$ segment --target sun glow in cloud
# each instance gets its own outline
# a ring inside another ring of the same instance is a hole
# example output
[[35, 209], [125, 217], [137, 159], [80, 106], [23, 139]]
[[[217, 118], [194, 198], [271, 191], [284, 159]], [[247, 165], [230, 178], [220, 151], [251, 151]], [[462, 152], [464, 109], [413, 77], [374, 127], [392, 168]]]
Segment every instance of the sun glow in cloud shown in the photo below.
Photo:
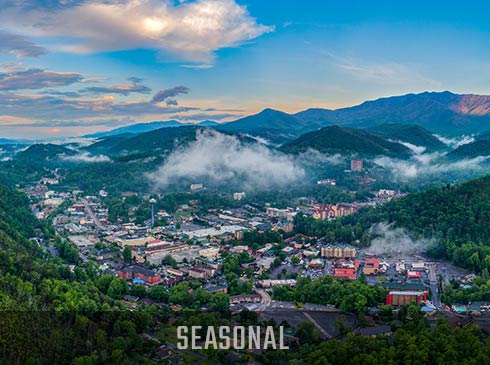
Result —
[[[35, 10], [11, 6], [4, 13], [0, 12], [0, 20], [3, 27], [19, 29], [19, 24], [31, 24], [25, 28], [39, 36], [55, 39], [58, 47], [68, 52], [79, 53], [90, 53], [147, 48], [160, 50], [187, 61], [208, 63], [213, 60], [215, 51], [228, 47], [233, 47], [272, 31], [273, 27], [258, 24], [248, 12], [247, 7], [238, 4], [233, 0], [200, 0], [175, 4], [170, 1], [152, 0], [135, 0], [123, 1], [111, 0], [100, 2], [90, 0], [68, 7], [62, 7], [57, 9], [40, 7]], [[42, 23], [32, 19], [43, 19]]]

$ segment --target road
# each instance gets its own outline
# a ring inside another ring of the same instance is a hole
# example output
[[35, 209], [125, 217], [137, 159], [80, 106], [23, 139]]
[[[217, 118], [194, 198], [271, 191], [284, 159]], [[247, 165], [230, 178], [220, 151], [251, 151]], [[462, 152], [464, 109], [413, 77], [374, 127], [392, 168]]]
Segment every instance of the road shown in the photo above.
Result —
[[429, 263], [429, 276], [430, 288], [432, 295], [432, 302], [434, 306], [435, 306], [437, 310], [445, 310], [443, 305], [440, 299], [439, 286], [439, 284], [436, 271], [436, 264], [434, 263]]
[[267, 309], [271, 304], [272, 301], [270, 296], [264, 289], [260, 289], [255, 287], [254, 290], [261, 296], [262, 300], [260, 304], [257, 308], [256, 311], [263, 311]]
[[86, 214], [92, 219], [95, 225], [99, 228], [104, 228], [103, 226], [95, 214], [90, 207], [89, 202], [85, 199], [81, 199], [81, 201], [84, 205]]

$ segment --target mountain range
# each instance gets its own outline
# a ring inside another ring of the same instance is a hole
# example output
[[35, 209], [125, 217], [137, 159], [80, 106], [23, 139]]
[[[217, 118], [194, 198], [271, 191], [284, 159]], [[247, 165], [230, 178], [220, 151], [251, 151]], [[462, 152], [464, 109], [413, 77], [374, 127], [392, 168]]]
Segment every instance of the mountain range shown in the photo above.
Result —
[[383, 98], [372, 101], [368, 101], [356, 106], [334, 110], [316, 108], [307, 110], [294, 114], [289, 114], [278, 111], [267, 109], [255, 115], [227, 123], [219, 127], [228, 130], [234, 130], [243, 129], [250, 133], [266, 137], [271, 135], [271, 130], [280, 130], [279, 138], [283, 138], [288, 135], [295, 136], [329, 125], [338, 125], [356, 128], [368, 128], [388, 123], [417, 125], [437, 133], [449, 136], [465, 134], [475, 134], [490, 128], [490, 96], [485, 96], [465, 94], [459, 95], [446, 91], [444, 92], [428, 92]]
[[167, 121], [159, 121], [144, 123], [139, 123], [117, 128], [109, 131], [101, 132], [90, 134], [85, 135], [84, 137], [89, 138], [99, 138], [118, 135], [131, 133], [136, 134], [143, 133], [163, 128], [183, 127], [190, 126], [196, 126], [211, 127], [219, 125], [219, 123], [210, 120], [206, 120], [201, 122], [197, 124], [187, 123], [183, 123], [176, 120], [171, 120]]
[[[427, 92], [382, 98], [364, 102], [360, 105], [333, 110], [318, 108], [313, 108], [292, 114], [268, 108], [256, 114], [248, 116], [226, 123], [219, 123], [212, 121], [203, 121], [197, 125], [216, 128], [223, 131], [244, 133], [265, 138], [274, 143], [280, 144], [298, 137], [304, 133], [316, 130], [326, 126], [335, 125], [354, 128], [371, 128], [389, 124], [404, 124], [417, 125], [433, 132], [447, 136], [452, 136], [466, 134], [477, 134], [490, 129], [490, 96], [467, 94], [457, 94], [447, 91], [442, 92]], [[197, 126], [194, 124], [184, 123], [174, 120], [142, 123], [121, 127], [110, 131], [91, 134], [84, 136], [96, 138], [128, 133], [142, 133], [162, 128], [189, 126]]]

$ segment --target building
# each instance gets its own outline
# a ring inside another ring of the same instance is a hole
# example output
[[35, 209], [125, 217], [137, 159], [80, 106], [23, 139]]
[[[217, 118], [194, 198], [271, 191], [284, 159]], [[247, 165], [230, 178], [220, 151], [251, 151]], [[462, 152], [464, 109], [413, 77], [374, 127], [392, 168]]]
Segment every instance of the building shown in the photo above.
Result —
[[320, 269], [324, 267], [325, 265], [324, 261], [320, 258], [314, 258], [316, 259], [312, 259], [309, 264], [309, 267], [315, 269]]
[[354, 213], [358, 210], [357, 206], [352, 204], [317, 204], [312, 207], [313, 214], [313, 218], [323, 220], [333, 219], [343, 217], [350, 215]]
[[363, 274], [366, 275], [377, 275], [379, 271], [380, 261], [377, 259], [366, 259], [365, 262], [363, 269]]
[[414, 262], [411, 264], [412, 270], [413, 271], [426, 271], [426, 264], [423, 262]]
[[230, 304], [249, 303], [260, 303], [262, 299], [260, 295], [252, 294], [248, 295], [238, 295], [230, 296]]
[[296, 280], [294, 279], [282, 279], [274, 280], [266, 279], [264, 280], [259, 280], [258, 283], [261, 287], [266, 288], [270, 288], [276, 286], [295, 286], [296, 284]]
[[239, 254], [243, 252], [247, 252], [249, 249], [249, 247], [248, 246], [240, 245], [236, 245], [238, 246], [234, 246], [229, 249], [229, 252], [233, 254]]
[[208, 279], [214, 276], [216, 272], [217, 271], [213, 268], [208, 266], [202, 265], [196, 265], [188, 270], [188, 273], [189, 277], [200, 279]]
[[321, 248], [321, 256], [327, 258], [348, 259], [352, 259], [356, 257], [357, 253], [357, 248], [347, 245], [328, 245]]
[[244, 192], [235, 192], [233, 195], [233, 199], [239, 201], [245, 198], [246, 197], [246, 193]]
[[170, 275], [178, 277], [183, 277], [184, 275], [185, 274], [181, 271], [177, 269], [175, 269], [171, 267], [166, 267], [165, 270], [168, 276], [169, 275]]
[[200, 256], [206, 258], [214, 258], [218, 256], [220, 251], [219, 248], [217, 248], [211, 247], [213, 248], [208, 248], [200, 250], [199, 253]]
[[395, 196], [396, 192], [395, 190], [381, 189], [376, 193], [377, 198], [378, 197], [383, 198], [391, 198]]
[[119, 273], [119, 277], [128, 280], [133, 280], [134, 278], [138, 278], [143, 279], [146, 283], [153, 284], [157, 283], [161, 281], [161, 276], [157, 273], [153, 272], [153, 271], [137, 265], [133, 265], [122, 269]]
[[363, 160], [351, 160], [351, 171], [356, 172], [361, 172], [363, 169]]
[[210, 284], [206, 286], [205, 285], [204, 289], [209, 292], [212, 293], [222, 293], [227, 294], [228, 292], [228, 288], [226, 284], [216, 284], [214, 285]]
[[206, 273], [205, 271], [200, 269], [201, 268], [194, 267], [188, 270], [189, 277], [190, 277], [198, 279], [206, 279]]
[[407, 271], [406, 275], [407, 279], [420, 279], [421, 277], [421, 272], [419, 271]]
[[156, 240], [152, 237], [148, 236], [149, 237], [145, 237], [130, 239], [125, 240], [117, 239], [116, 238], [116, 242], [120, 247], [133, 246], [145, 246], [147, 243]]
[[333, 269], [334, 274], [333, 277], [337, 279], [343, 279], [354, 280], [357, 278], [356, 269], [354, 268], [344, 268], [338, 267]]
[[204, 187], [204, 185], [199, 183], [200, 184], [191, 184], [190, 186], [190, 190], [193, 191], [198, 191], [203, 189]]
[[232, 237], [236, 237], [236, 236], [240, 231], [244, 231], [249, 230], [245, 227], [236, 225], [226, 225], [228, 226], [223, 226], [215, 228], [208, 228], [191, 231], [187, 231], [181, 232], [185, 237], [199, 241], [206, 240], [209, 238], [218, 237], [228, 235]]
[[294, 217], [297, 213], [298, 212], [294, 212], [291, 208], [283, 209], [281, 209], [269, 207], [266, 208], [266, 213], [269, 218], [276, 218], [288, 221], [293, 221]]
[[426, 302], [427, 298], [427, 291], [391, 291], [386, 298], [386, 304], [389, 305], [399, 306], [411, 304], [413, 302], [417, 303]]
[[336, 186], [336, 180], [334, 179], [321, 179], [323, 180], [318, 180], [317, 183], [319, 185], [323, 185]]

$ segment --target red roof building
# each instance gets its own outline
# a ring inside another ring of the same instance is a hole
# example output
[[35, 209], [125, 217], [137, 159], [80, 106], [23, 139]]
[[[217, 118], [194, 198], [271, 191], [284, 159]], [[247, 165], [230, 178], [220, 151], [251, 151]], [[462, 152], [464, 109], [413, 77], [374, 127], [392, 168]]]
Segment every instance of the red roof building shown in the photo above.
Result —
[[406, 277], [410, 279], [414, 279], [421, 278], [421, 273], [418, 271], [407, 271], [406, 276]]
[[334, 278], [339, 279], [345, 279], [354, 280], [358, 277], [357, 276], [355, 268], [334, 268]]
[[124, 279], [131, 280], [137, 278], [143, 279], [146, 283], [152, 284], [157, 283], [161, 281], [161, 276], [153, 271], [140, 266], [130, 266], [125, 268], [120, 271], [119, 276]]

